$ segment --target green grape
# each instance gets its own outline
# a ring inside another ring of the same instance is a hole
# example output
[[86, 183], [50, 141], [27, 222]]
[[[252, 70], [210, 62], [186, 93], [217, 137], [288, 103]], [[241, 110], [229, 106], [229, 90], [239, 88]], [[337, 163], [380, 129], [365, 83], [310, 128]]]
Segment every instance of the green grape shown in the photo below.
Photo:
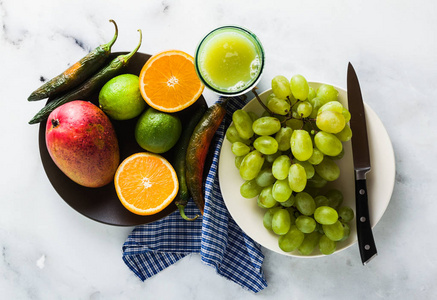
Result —
[[236, 156], [235, 159], [235, 165], [237, 169], [240, 169], [241, 163], [243, 160], [245, 156]]
[[302, 117], [298, 114], [296, 110], [292, 110], [292, 118], [297, 119], [298, 119], [302, 120]]
[[323, 206], [329, 206], [329, 201], [327, 197], [322, 195], [317, 195], [319, 196], [314, 197], [314, 200], [316, 204], [316, 208]]
[[346, 124], [343, 114], [333, 111], [328, 110], [320, 112], [320, 109], [316, 119], [316, 124], [319, 129], [330, 133], [338, 133], [342, 131]]
[[317, 222], [323, 225], [331, 225], [338, 221], [338, 215], [337, 211], [333, 208], [329, 206], [320, 206], [315, 209], [314, 213], [314, 217]]
[[314, 200], [312, 196], [305, 192], [300, 192], [295, 195], [295, 205], [299, 212], [304, 215], [308, 216], [313, 215], [316, 209], [316, 205]]
[[323, 224], [322, 226], [325, 234], [330, 240], [335, 241], [339, 241], [343, 238], [344, 234], [344, 228], [341, 222], [337, 220], [334, 224], [327, 225]]
[[237, 156], [243, 156], [249, 153], [250, 151], [250, 147], [247, 145], [241, 142], [237, 142], [239, 141], [232, 143], [231, 147], [231, 151]]
[[276, 180], [272, 173], [272, 168], [270, 167], [264, 167], [266, 168], [262, 168], [262, 169], [256, 177], [255, 180], [258, 185], [262, 187], [266, 187], [273, 184]]
[[275, 97], [275, 98], [270, 99], [270, 100], [267, 105], [268, 109], [272, 112], [276, 114], [283, 115], [287, 115], [287, 114], [290, 110], [290, 104], [287, 100], [283, 99], [280, 99]]
[[255, 178], [258, 174], [260, 171], [262, 167], [264, 162], [264, 158], [262, 154], [257, 150], [253, 150], [246, 155], [242, 161], [239, 170], [241, 178], [245, 180], [251, 180]]
[[345, 154], [344, 149], [343, 147], [341, 151], [338, 155], [334, 156], [326, 156], [333, 160], [341, 160], [339, 159], [343, 158], [344, 154]]
[[262, 154], [269, 155], [276, 153], [278, 149], [278, 143], [275, 138], [274, 138], [270, 136], [260, 136], [254, 141], [253, 145], [255, 149], [262, 153]]
[[265, 155], [265, 160], [269, 163], [273, 163], [276, 158], [282, 155], [282, 152], [281, 151], [277, 151], [277, 152], [271, 155]]
[[308, 160], [309, 163], [313, 165], [316, 165], [323, 161], [324, 155], [320, 150], [315, 147], [313, 150], [313, 154], [312, 155]]
[[306, 177], [307, 179], [311, 179], [314, 176], [315, 172], [314, 166], [310, 163], [308, 161], [304, 161], [294, 160], [295, 163], [299, 164], [303, 167], [304, 167], [306, 173]]
[[315, 231], [319, 232], [320, 234], [324, 234], [322, 224], [321, 224], [317, 222], [316, 223], [316, 227]]
[[[304, 192], [308, 193], [309, 194], [314, 198], [319, 195], [320, 191], [318, 188], [309, 187], [308, 184], [307, 185], [303, 191]], [[312, 180], [310, 179], [307, 181], [309, 182]]]
[[310, 255], [314, 250], [317, 245], [318, 245], [321, 234], [316, 231], [313, 231], [312, 233], [306, 234], [304, 239], [300, 246], [298, 247], [298, 251], [303, 255]]
[[343, 241], [347, 239], [350, 235], [350, 228], [348, 224], [344, 223], [342, 223], [343, 229], [344, 227], [344, 231], [343, 238], [339, 241]]
[[250, 139], [253, 135], [254, 133], [252, 127], [252, 120], [250, 116], [246, 111], [239, 109], [234, 112], [232, 116], [233, 123], [240, 137], [244, 139]]
[[251, 142], [248, 140], [244, 139], [240, 137], [236, 128], [234, 124], [230, 125], [232, 126], [229, 126], [226, 132], [226, 138], [230, 143], [239, 142], [246, 143], [244, 144], [248, 144]]
[[288, 79], [284, 76], [280, 75], [273, 77], [271, 84], [272, 90], [275, 95], [279, 98], [284, 100], [287, 96], [291, 94], [290, 83], [289, 85]]
[[285, 209], [288, 211], [288, 212], [290, 216], [291, 224], [292, 225], [296, 224], [295, 223], [296, 218], [300, 215], [300, 214], [294, 206], [291, 206]]
[[268, 105], [268, 103], [272, 98], [276, 98], [276, 95], [274, 93], [270, 93], [267, 97], [265, 101], [265, 105]]
[[291, 194], [289, 198], [285, 201], [284, 202], [280, 202], [281, 206], [288, 208], [293, 206], [295, 202], [295, 198], [293, 194]]
[[272, 231], [278, 235], [282, 235], [286, 234], [289, 230], [291, 226], [291, 223], [290, 216], [287, 210], [283, 209], [281, 209], [274, 212], [272, 219]]
[[268, 209], [264, 215], [263, 220], [263, 224], [266, 229], [271, 230], [272, 230], [272, 219], [275, 212], [283, 208], [279, 207], [273, 207], [275, 208]]
[[337, 101], [338, 99], [338, 92], [332, 85], [324, 84], [320, 86], [317, 91], [317, 96], [327, 102], [333, 101]]
[[314, 98], [308, 100], [312, 106], [312, 111], [309, 117], [314, 119], [317, 116], [319, 108], [323, 106], [326, 102], [326, 101], [318, 97], [314, 97]]
[[285, 124], [287, 125], [285, 126], [292, 128], [294, 130], [301, 129], [303, 126], [303, 121], [300, 119], [288, 119]]
[[336, 242], [329, 239], [326, 235], [322, 235], [319, 240], [319, 249], [321, 253], [325, 255], [329, 255], [335, 252], [336, 248]]
[[313, 144], [310, 136], [308, 132], [304, 130], [294, 130], [292, 134], [290, 142], [291, 144], [291, 150], [293, 154], [294, 157], [300, 161], [304, 161], [308, 160], [311, 156], [313, 152]]
[[340, 141], [344, 142], [349, 141], [352, 137], [352, 131], [349, 125], [347, 124], [345, 124], [345, 126], [342, 131], [339, 131], [341, 132], [335, 134], [335, 135]]
[[290, 197], [292, 195], [292, 191], [288, 183], [288, 179], [283, 179], [285, 180], [275, 180], [277, 181], [273, 184], [272, 193], [273, 197], [276, 201], [281, 203], [287, 201]]
[[310, 101], [314, 98], [316, 97], [316, 91], [313, 89], [315, 88], [309, 87], [309, 91], [308, 95], [307, 100]]
[[305, 118], [309, 117], [312, 111], [312, 105], [307, 101], [301, 101], [297, 106], [296, 112], [297, 112], [300, 117]]
[[290, 81], [290, 84], [291, 92], [294, 97], [299, 100], [303, 100], [307, 99], [309, 92], [309, 86], [307, 80], [301, 75], [293, 75]]
[[341, 221], [347, 223], [351, 221], [354, 217], [354, 212], [351, 207], [345, 206], [343, 206], [338, 209], [338, 214]]
[[296, 219], [295, 223], [299, 230], [303, 232], [304, 233], [310, 233], [314, 231], [316, 227], [316, 221], [311, 217], [305, 215], [301, 215]]
[[326, 103], [319, 108], [318, 113], [319, 114], [322, 112], [326, 111], [330, 111], [337, 112], [342, 114], [344, 109], [343, 105], [340, 102], [336, 101], [332, 101]]
[[289, 169], [288, 177], [288, 181], [291, 188], [294, 192], [299, 192], [303, 191], [306, 185], [307, 181], [305, 169], [300, 165], [298, 164], [292, 164]]
[[278, 143], [278, 150], [282, 151], [286, 151], [291, 148], [290, 142], [291, 136], [293, 131], [292, 128], [287, 126], [288, 127], [281, 127], [281, 129], [275, 134], [275, 138]]
[[262, 187], [257, 184], [254, 178], [253, 180], [245, 181], [240, 187], [240, 193], [242, 197], [250, 199], [251, 198], [253, 198], [259, 195], [262, 189]]
[[330, 158], [325, 156], [322, 162], [314, 167], [316, 172], [324, 179], [328, 181], [333, 181], [337, 179], [340, 175], [340, 169], [336, 163], [331, 159]]
[[329, 206], [335, 209], [337, 209], [343, 202], [344, 197], [341, 191], [337, 189], [331, 189], [325, 193], [325, 196], [328, 198], [329, 202]]
[[330, 156], [334, 156], [338, 155], [341, 151], [343, 147], [343, 146], [340, 140], [334, 135], [330, 133], [322, 131], [320, 131], [315, 135], [314, 140], [315, 146], [324, 154]]
[[342, 113], [345, 119], [345, 121], [346, 123], [350, 121], [351, 117], [351, 115], [349, 111], [345, 108], [343, 108]]
[[248, 113], [251, 118], [252, 122], [253, 122], [257, 119], [259, 118], [257, 114], [251, 111], [248, 112]]
[[289, 173], [290, 165], [291, 167], [291, 162], [290, 158], [286, 155], [282, 155], [278, 157], [277, 157], [273, 163], [272, 166], [272, 173], [275, 178], [279, 180], [282, 180], [287, 178]]
[[326, 180], [322, 178], [319, 174], [315, 173], [313, 177], [310, 179], [309, 179], [307, 183], [308, 187], [315, 188], [323, 188], [325, 185], [326, 187], [327, 182]]
[[281, 235], [278, 240], [278, 245], [281, 250], [285, 252], [290, 252], [296, 250], [302, 243], [304, 239], [305, 235], [294, 225], [292, 225], [289, 230], [285, 235]]
[[269, 185], [271, 186], [265, 187], [263, 188], [260, 193], [258, 197], [257, 202], [258, 206], [262, 208], [270, 208], [274, 207], [277, 203], [275, 199], [273, 198], [272, 193], [272, 186], [274, 185]]
[[272, 135], [279, 131], [281, 127], [281, 123], [280, 122], [277, 118], [273, 117], [262, 117], [253, 122], [253, 126], [252, 127], [254, 132], [258, 135]]

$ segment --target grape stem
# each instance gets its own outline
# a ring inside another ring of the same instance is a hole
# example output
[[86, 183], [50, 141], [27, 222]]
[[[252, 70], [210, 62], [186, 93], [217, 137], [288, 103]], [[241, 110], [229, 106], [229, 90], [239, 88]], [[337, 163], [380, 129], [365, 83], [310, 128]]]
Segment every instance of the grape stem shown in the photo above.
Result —
[[314, 126], [313, 122], [311, 121], [316, 119], [308, 119], [307, 121], [309, 122], [313, 130], [311, 131], [315, 132], [312, 134], [314, 135], [318, 132]]
[[270, 115], [275, 115], [263, 102], [260, 98], [257, 92], [256, 91], [258, 88], [255, 86], [252, 90], [253, 93], [260, 104]]
[[[273, 112], [266, 106], [260, 98], [256, 90], [259, 89], [255, 86], [252, 90], [252, 91], [260, 105], [262, 106], [264, 110], [268, 112], [271, 116], [276, 116], [281, 118], [279, 119], [285, 118], [281, 121], [281, 125], [284, 125], [288, 120], [293, 119], [292, 113], [292, 109], [295, 105], [299, 103], [300, 100], [296, 101], [291, 107], [289, 112], [288, 112], [286, 116], [280, 115]], [[316, 131], [313, 124], [311, 121], [316, 119], [302, 118], [301, 119], [303, 122], [301, 129], [307, 121], [308, 122], [310, 123], [312, 127], [314, 132], [318, 132]], [[290, 100], [287, 96], [286, 100], [290, 102]]]

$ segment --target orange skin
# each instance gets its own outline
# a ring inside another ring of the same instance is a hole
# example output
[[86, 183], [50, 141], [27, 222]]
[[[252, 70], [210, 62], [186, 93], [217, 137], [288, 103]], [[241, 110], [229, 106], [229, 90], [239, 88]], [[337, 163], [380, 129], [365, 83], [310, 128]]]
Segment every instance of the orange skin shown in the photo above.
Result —
[[94, 188], [104, 186], [112, 181], [120, 160], [118, 142], [114, 129], [109, 119], [98, 107], [91, 103], [86, 101], [77, 100], [65, 104], [57, 108], [49, 115], [46, 126], [46, 143], [49, 154], [55, 163], [63, 173], [75, 182], [83, 186]]

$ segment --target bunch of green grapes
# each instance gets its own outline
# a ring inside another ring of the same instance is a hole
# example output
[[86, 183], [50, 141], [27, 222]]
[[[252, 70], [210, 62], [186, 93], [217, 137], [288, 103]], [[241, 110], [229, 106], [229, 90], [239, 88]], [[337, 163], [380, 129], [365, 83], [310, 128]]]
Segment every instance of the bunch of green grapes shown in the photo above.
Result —
[[349, 223], [354, 217], [354, 212], [350, 207], [342, 206], [343, 196], [339, 190], [333, 189], [323, 192], [327, 184], [337, 179], [340, 175], [340, 169], [336, 163], [344, 154], [343, 143], [351, 140], [352, 132], [348, 124], [351, 116], [349, 112], [338, 100], [338, 92], [332, 85], [322, 85], [316, 90], [309, 86], [306, 79], [301, 75], [295, 75], [289, 80], [283, 76], [274, 77], [271, 84], [272, 92], [264, 103], [257, 97], [265, 111], [259, 116], [252, 112], [238, 110], [233, 113], [233, 122], [226, 132], [226, 138], [232, 144], [231, 149], [235, 156], [235, 164], [239, 171], [241, 178], [245, 180], [240, 189], [241, 195], [246, 198], [257, 198], [257, 205], [266, 210], [263, 221], [265, 227], [279, 236], [278, 245], [285, 253], [297, 250], [303, 255], [310, 255], [317, 246], [321, 253], [328, 255], [336, 251], [336, 243], [348, 238], [350, 231]]

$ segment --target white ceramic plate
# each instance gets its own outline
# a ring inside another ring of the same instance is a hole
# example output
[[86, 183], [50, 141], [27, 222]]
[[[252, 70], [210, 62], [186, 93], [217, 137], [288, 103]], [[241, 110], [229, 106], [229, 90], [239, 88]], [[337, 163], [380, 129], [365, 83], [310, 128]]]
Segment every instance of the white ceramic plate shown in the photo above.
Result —
[[[222, 194], [226, 205], [231, 215], [244, 232], [255, 241], [264, 247], [281, 254], [302, 257], [316, 257], [323, 256], [317, 248], [310, 256], [303, 256], [296, 251], [289, 253], [283, 252], [278, 245], [278, 236], [263, 227], [263, 217], [266, 210], [258, 207], [256, 198], [250, 199], [243, 198], [240, 194], [240, 187], [245, 181], [240, 177], [239, 172], [234, 163], [235, 156], [231, 151], [231, 143], [225, 139], [221, 150], [219, 164], [219, 177]], [[395, 176], [395, 159], [391, 141], [381, 121], [371, 108], [365, 103], [365, 109], [372, 169], [367, 178], [369, 205], [371, 223], [373, 228], [379, 222], [389, 203], [393, 191]], [[345, 152], [344, 157], [337, 162], [341, 171], [341, 175], [336, 181], [328, 183], [329, 187], [337, 188], [342, 191], [344, 198], [343, 204], [348, 206], [355, 210], [355, 186], [351, 144], [350, 141], [343, 144]], [[350, 222], [351, 231], [350, 236], [347, 240], [337, 243], [337, 252], [357, 243], [355, 219]], [[263, 109], [256, 99], [252, 99], [243, 109], [247, 111], [251, 111], [261, 115]], [[335, 86], [339, 93], [339, 101], [347, 108], [347, 91]], [[317, 90], [322, 83], [309, 82], [310, 86]], [[264, 102], [271, 90], [269, 90], [259, 95]]]

